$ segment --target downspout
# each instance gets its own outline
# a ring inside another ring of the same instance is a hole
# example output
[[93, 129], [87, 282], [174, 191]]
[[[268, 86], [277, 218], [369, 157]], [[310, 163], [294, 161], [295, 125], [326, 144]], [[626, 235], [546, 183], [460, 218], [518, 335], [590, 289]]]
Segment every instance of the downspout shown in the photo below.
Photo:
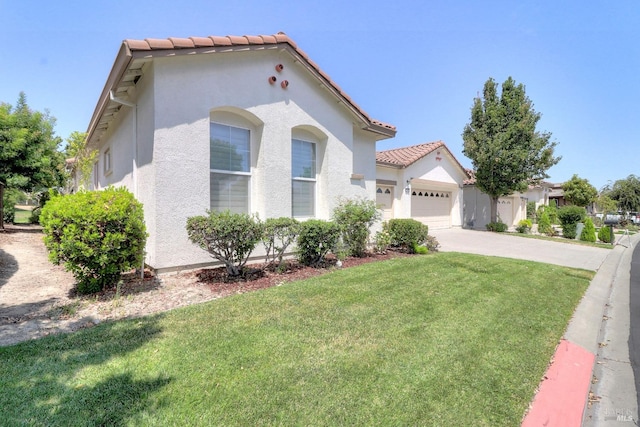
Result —
[[[110, 100], [119, 104], [133, 108], [132, 109], [133, 130], [132, 165], [132, 180], [133, 194], [136, 199], [138, 199], [137, 172], [137, 104], [129, 102], [115, 96], [114, 91], [110, 90], [109, 94], [110, 96]], [[140, 276], [142, 280], [144, 276], [145, 254], [143, 249], [142, 263], [140, 271]]]

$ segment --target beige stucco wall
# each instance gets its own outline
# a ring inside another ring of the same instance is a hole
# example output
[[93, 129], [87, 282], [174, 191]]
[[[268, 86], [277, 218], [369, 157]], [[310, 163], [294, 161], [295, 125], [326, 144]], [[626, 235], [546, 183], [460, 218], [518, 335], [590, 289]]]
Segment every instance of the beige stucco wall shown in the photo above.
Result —
[[[426, 156], [406, 168], [394, 168], [380, 165], [376, 166], [376, 176], [377, 180], [395, 181], [393, 211], [394, 218], [411, 218], [411, 187], [427, 186], [431, 189], [447, 191], [452, 193], [451, 216], [451, 227], [462, 227], [462, 219], [463, 195], [461, 187], [465, 177], [459, 166], [455, 162], [447, 150], [441, 149]], [[409, 192], [405, 191], [408, 187]]]
[[[254, 51], [157, 58], [145, 66], [144, 73], [136, 89], [138, 108], [138, 151], [137, 196], [145, 205], [145, 218], [150, 235], [147, 246], [147, 263], [160, 270], [200, 265], [212, 261], [211, 256], [188, 241], [185, 225], [188, 217], [205, 214], [209, 206], [209, 125], [211, 115], [217, 121], [250, 129], [252, 141], [250, 210], [261, 218], [291, 216], [291, 135], [302, 134], [317, 143], [318, 170], [316, 188], [316, 218], [329, 219], [332, 211], [340, 197], [363, 197], [375, 200], [375, 134], [358, 129], [358, 120], [285, 51], [274, 50]], [[117, 161], [128, 164], [129, 169], [116, 172], [107, 184], [124, 185], [133, 190], [132, 170], [132, 109], [124, 106], [101, 148], [108, 146], [119, 155]], [[277, 84], [270, 85], [267, 78], [273, 74], [278, 78]], [[274, 68], [279, 62], [285, 66], [280, 74]], [[284, 90], [279, 83], [287, 79], [290, 85]], [[353, 173], [365, 175], [363, 179], [352, 179]]]

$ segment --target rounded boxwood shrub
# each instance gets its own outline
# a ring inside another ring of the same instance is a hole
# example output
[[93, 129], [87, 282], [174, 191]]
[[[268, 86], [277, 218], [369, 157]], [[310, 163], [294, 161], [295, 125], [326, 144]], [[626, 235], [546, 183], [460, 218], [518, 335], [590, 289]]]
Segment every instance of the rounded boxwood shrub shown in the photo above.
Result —
[[186, 227], [189, 239], [195, 244], [208, 252], [216, 259], [224, 264], [229, 276], [239, 276], [243, 274], [243, 269], [251, 253], [263, 236], [263, 224], [254, 217], [247, 214], [233, 213], [227, 210], [222, 212], [209, 211], [207, 216], [188, 217]]
[[603, 226], [599, 229], [598, 234], [598, 238], [601, 242], [606, 243], [612, 243], [611, 230], [609, 226]]
[[486, 224], [486, 227], [488, 231], [497, 232], [503, 232], [507, 231], [508, 227], [507, 224], [504, 223], [500, 221], [496, 221], [498, 222], [493, 222]]
[[65, 268], [72, 272], [77, 282], [77, 289], [80, 294], [94, 293], [116, 284], [122, 273], [142, 264], [147, 234], [144, 223], [143, 206], [125, 188], [111, 188], [101, 191], [82, 191], [71, 195], [55, 196], [45, 204], [41, 212], [40, 219], [45, 235], [44, 241], [49, 253], [49, 259], [56, 264], [64, 263]]
[[302, 264], [310, 266], [318, 266], [324, 261], [324, 257], [337, 246], [341, 233], [341, 229], [336, 223], [328, 221], [315, 219], [311, 219], [301, 223], [297, 240], [297, 255], [298, 259]]
[[414, 245], [421, 245], [426, 242], [428, 234], [428, 226], [414, 219], [389, 219], [387, 227], [391, 240], [391, 245], [403, 248], [410, 252], [414, 252]]

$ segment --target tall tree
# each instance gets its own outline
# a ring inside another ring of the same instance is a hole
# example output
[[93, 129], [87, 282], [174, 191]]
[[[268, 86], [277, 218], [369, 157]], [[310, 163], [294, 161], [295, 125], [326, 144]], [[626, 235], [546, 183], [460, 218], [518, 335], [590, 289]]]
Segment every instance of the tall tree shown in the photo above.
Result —
[[0, 181], [4, 182], [8, 188], [30, 191], [39, 188], [58, 187], [64, 183], [64, 156], [58, 149], [62, 140], [54, 134], [55, 119], [46, 112], [34, 112], [28, 107], [25, 94], [21, 92], [15, 108], [6, 103], [0, 104]]
[[619, 209], [623, 211], [640, 211], [640, 178], [632, 174], [624, 179], [615, 181], [610, 189], [606, 189], [604, 193], [612, 199], [616, 201]]
[[497, 205], [499, 197], [509, 195], [517, 191], [525, 191], [528, 185], [537, 183], [549, 176], [545, 173], [550, 167], [558, 163], [561, 157], [554, 157], [554, 149], [557, 143], [550, 141], [552, 133], [536, 131], [536, 127], [541, 115], [534, 110], [532, 102], [526, 95], [524, 85], [518, 84], [510, 77], [502, 85], [502, 92], [498, 96], [498, 84], [490, 77], [485, 83], [482, 97], [475, 98], [471, 110], [471, 120], [465, 127], [462, 135], [464, 143], [463, 153], [472, 160], [476, 176], [476, 185], [491, 198], [491, 222], [497, 221]]
[[595, 201], [598, 195], [597, 189], [589, 183], [588, 179], [581, 178], [575, 173], [570, 180], [564, 183], [562, 187], [565, 199], [570, 203], [577, 206], [584, 207]]
[[74, 181], [74, 173], [77, 179], [78, 187], [89, 188], [93, 166], [98, 154], [98, 150], [92, 150], [87, 147], [86, 142], [86, 132], [73, 131], [66, 140], [65, 156], [72, 162], [72, 175], [69, 180]]

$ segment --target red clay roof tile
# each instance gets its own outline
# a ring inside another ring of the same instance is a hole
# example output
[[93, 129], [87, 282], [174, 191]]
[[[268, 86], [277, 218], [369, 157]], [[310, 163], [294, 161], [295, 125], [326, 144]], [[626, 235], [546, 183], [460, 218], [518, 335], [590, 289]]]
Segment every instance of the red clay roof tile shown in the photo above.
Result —
[[150, 50], [151, 48], [147, 42], [148, 41], [142, 40], [138, 40], [126, 39], [128, 40], [124, 40], [124, 44], [126, 44], [130, 50]]
[[246, 37], [244, 36], [237, 36], [229, 35], [227, 37], [233, 45], [246, 45], [250, 44]]
[[173, 49], [174, 45], [172, 41], [168, 39], [161, 39], [147, 38], [146, 40], [152, 50], [157, 49]]
[[256, 45], [260, 45], [264, 44], [264, 41], [262, 37], [258, 36], [253, 36], [247, 35], [245, 36], [244, 36], [247, 40], [249, 44]]
[[442, 141], [434, 142], [399, 148], [376, 152], [376, 161], [380, 163], [403, 167], [407, 167], [440, 147], [444, 146]]
[[227, 37], [223, 36], [210, 36], [210, 38], [213, 42], [215, 46], [230, 46], [233, 44], [231, 40]]
[[176, 38], [170, 37], [169, 39], [172, 43], [174, 48], [194, 48], [195, 46], [192, 40], [188, 38]]
[[211, 47], [214, 45], [213, 40], [207, 37], [190, 37], [190, 38], [193, 42], [195, 47]]

